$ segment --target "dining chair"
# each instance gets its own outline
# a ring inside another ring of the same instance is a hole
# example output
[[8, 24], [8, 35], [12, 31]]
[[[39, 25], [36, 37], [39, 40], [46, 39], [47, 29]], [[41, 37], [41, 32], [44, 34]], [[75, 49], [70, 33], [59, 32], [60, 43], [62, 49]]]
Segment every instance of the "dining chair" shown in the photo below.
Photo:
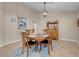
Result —
[[50, 56], [50, 47], [51, 41], [48, 36], [47, 38], [44, 38], [46, 39], [40, 42], [41, 45], [39, 46], [43, 45], [41, 46], [48, 47], [48, 53]]
[[52, 29], [48, 29], [44, 32], [49, 35], [50, 42], [51, 48], [51, 50], [53, 50], [52, 43], [52, 41], [55, 35], [53, 30]]
[[[50, 41], [49, 36], [47, 37], [40, 37], [42, 36], [33, 38], [36, 42], [37, 40], [37, 50], [36, 51], [40, 52], [41, 50], [41, 46], [48, 47], [48, 53], [50, 56]], [[39, 48], [38, 49], [38, 47], [39, 47]]]
[[27, 48], [27, 52], [26, 56], [28, 57], [29, 51], [29, 47], [31, 49], [32, 46], [36, 46], [36, 41], [34, 41], [30, 40], [27, 36], [28, 36], [27, 30], [26, 32], [21, 32], [21, 34], [23, 45], [23, 51], [21, 52], [25, 52], [26, 47]]

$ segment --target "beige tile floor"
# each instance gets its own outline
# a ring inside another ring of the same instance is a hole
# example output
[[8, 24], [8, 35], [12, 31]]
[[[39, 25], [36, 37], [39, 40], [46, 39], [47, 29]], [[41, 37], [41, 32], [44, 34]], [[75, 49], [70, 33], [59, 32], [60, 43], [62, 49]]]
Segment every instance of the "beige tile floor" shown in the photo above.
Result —
[[[53, 43], [54, 47], [52, 52], [51, 50], [51, 54], [50, 58], [51, 56], [54, 57], [79, 57], [79, 45], [77, 43], [68, 41], [61, 40], [55, 41], [54, 39]], [[0, 57], [9, 57], [13, 49], [14, 49], [18, 48], [22, 46], [21, 42], [17, 42], [9, 45], [3, 46], [5, 47], [0, 48]]]

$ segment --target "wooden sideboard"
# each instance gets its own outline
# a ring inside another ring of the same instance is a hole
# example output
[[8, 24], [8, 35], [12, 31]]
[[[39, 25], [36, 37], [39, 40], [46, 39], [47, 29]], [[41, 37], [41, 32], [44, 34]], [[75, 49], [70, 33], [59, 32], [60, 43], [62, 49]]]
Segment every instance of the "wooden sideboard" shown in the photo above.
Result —
[[44, 30], [44, 32], [48, 33], [46, 32], [50, 32], [51, 38], [57, 40], [58, 40], [58, 21], [52, 22], [48, 21], [46, 25], [47, 25], [46, 29], [42, 29]]

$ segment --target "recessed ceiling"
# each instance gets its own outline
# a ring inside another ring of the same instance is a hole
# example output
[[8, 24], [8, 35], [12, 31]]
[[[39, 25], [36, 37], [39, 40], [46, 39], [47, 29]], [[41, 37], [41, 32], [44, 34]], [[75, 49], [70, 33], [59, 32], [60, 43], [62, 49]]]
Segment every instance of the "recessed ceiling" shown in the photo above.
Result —
[[[46, 5], [46, 9], [49, 11], [47, 12], [54, 11], [78, 11], [79, 9], [79, 2], [47, 2]], [[43, 11], [44, 6], [43, 2], [25, 2], [25, 4], [31, 8], [36, 11], [41, 12]]]

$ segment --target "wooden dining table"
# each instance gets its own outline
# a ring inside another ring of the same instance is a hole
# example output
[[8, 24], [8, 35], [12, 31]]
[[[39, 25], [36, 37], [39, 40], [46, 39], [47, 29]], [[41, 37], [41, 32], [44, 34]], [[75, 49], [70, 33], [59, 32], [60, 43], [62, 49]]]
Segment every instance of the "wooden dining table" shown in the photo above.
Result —
[[[38, 47], [40, 44], [40, 52], [41, 50], [41, 42], [45, 40], [48, 40], [49, 43], [48, 37], [49, 39], [49, 35], [47, 34], [31, 34], [27, 36], [28, 38], [32, 40], [37, 41]], [[51, 48], [49, 46], [51, 45], [48, 46], [48, 54], [51, 54], [49, 52], [51, 51], [49, 49]], [[48, 44], [48, 43], [47, 42], [47, 44]]]
[[46, 34], [39, 35], [35, 34], [31, 34], [26, 37], [33, 39], [31, 40], [34, 40], [40, 42], [44, 40], [50, 36]]

